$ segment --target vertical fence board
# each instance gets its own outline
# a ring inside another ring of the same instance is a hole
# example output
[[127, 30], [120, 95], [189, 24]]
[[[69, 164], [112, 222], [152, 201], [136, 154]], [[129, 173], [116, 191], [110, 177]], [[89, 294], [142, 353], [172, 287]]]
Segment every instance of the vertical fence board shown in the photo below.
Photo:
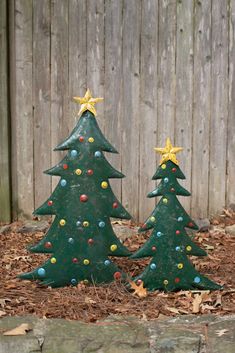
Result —
[[228, 132], [228, 142], [227, 165], [227, 205], [230, 205], [231, 203], [235, 203], [235, 142], [235, 0], [230, 0], [230, 7], [229, 16], [230, 14], [229, 22], [230, 26], [229, 27], [230, 31], [229, 38], [229, 95], [229, 109]]
[[205, 217], [208, 209], [208, 178], [209, 156], [209, 132], [210, 110], [210, 87], [211, 55], [211, 1], [204, 1], [200, 3], [196, 2], [195, 5], [195, 21], [194, 36], [195, 40], [194, 51], [194, 93], [193, 132], [193, 145], [192, 168], [192, 201], [191, 205], [192, 211], [192, 215], [196, 217]]
[[[106, 0], [105, 3], [105, 86], [104, 99], [105, 97], [104, 105], [105, 103], [104, 120], [105, 132], [106, 136], [111, 143], [119, 152], [119, 154], [108, 154], [108, 159], [113, 166], [121, 172], [121, 120], [123, 108], [122, 91], [122, 5], [123, 7], [122, 1], [117, 2], [116, 0]], [[120, 200], [121, 196], [121, 180], [115, 179], [111, 184], [115, 194]], [[124, 178], [124, 183], [127, 181]]]
[[141, 2], [134, 0], [124, 0], [123, 19], [123, 94], [123, 109], [122, 132], [122, 171], [129, 176], [122, 182], [122, 201], [124, 206], [132, 213], [135, 218], [138, 218], [138, 210], [139, 168], [139, 95], [139, 86], [140, 67], [139, 63], [140, 51], [140, 30], [141, 8]]
[[10, 129], [9, 120], [9, 107], [8, 84], [8, 66], [7, 62], [8, 58], [7, 29], [7, 5], [6, 0], [0, 1], [0, 51], [1, 55], [0, 60], [0, 78], [1, 76], [0, 85], [0, 127], [1, 125], [0, 134], [0, 167], [1, 171], [0, 176], [0, 221], [5, 222], [10, 222], [11, 218], [10, 191], [10, 168], [9, 159], [10, 155], [9, 146]]
[[226, 171], [226, 143], [228, 108], [228, 28], [227, 5], [227, 1], [212, 0], [212, 59], [211, 82], [211, 109], [210, 132], [210, 162], [209, 185], [209, 213], [212, 214], [218, 211], [221, 207], [225, 206], [225, 189], [226, 183], [225, 179]]
[[13, 201], [13, 206], [19, 217], [30, 216], [34, 207], [33, 182], [33, 120], [32, 97], [32, 0], [15, 0], [14, 20], [15, 24], [15, 43], [11, 43], [15, 46], [15, 54], [16, 58], [15, 63], [15, 113], [12, 117], [12, 171], [14, 175], [12, 190], [14, 196]]
[[50, 96], [51, 92], [50, 87], [50, 0], [40, 0], [42, 1], [33, 0], [33, 7], [34, 11], [33, 20], [33, 59], [33, 85], [33, 95], [34, 117], [34, 190], [35, 208], [39, 207], [46, 199], [50, 195], [51, 187], [51, 181], [49, 177], [42, 172], [50, 167], [51, 163], [50, 159], [51, 153], [51, 143], [50, 138], [51, 134], [50, 117]]

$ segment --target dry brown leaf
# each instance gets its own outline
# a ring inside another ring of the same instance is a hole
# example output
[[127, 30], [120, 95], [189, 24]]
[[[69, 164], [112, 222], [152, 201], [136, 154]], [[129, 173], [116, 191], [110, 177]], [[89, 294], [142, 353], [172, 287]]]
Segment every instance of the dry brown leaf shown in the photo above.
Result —
[[140, 297], [141, 298], [143, 298], [147, 296], [147, 289], [143, 287], [143, 281], [140, 285], [136, 285], [136, 283], [130, 280], [129, 282], [131, 287], [134, 291], [133, 295], [136, 295]]
[[1, 310], [0, 311], [0, 318], [8, 314], [5, 313], [7, 312], [5, 312]]
[[179, 314], [179, 310], [177, 308], [171, 307], [166, 307], [166, 309], [173, 313]]
[[220, 294], [218, 294], [216, 300], [216, 301], [214, 305], [214, 307], [217, 307], [222, 305], [222, 295]]
[[215, 332], [217, 336], [221, 337], [222, 336], [228, 332], [230, 331], [227, 329], [220, 329], [222, 330], [218, 330]]
[[193, 307], [192, 312], [195, 313], [199, 313], [200, 309], [200, 305], [202, 302], [202, 296], [199, 294], [195, 294], [195, 296], [193, 300], [193, 304], [192, 302]]
[[33, 329], [31, 328], [30, 328], [29, 324], [25, 323], [22, 324], [11, 330], [4, 332], [3, 335], [7, 336], [11, 336], [26, 335], [27, 332]]
[[7, 298], [3, 298], [1, 299], [0, 300], [0, 304], [2, 308], [4, 308], [7, 302], [11, 302], [11, 299]]
[[91, 298], [86, 296], [84, 300], [86, 304], [96, 304], [96, 301], [92, 300]]

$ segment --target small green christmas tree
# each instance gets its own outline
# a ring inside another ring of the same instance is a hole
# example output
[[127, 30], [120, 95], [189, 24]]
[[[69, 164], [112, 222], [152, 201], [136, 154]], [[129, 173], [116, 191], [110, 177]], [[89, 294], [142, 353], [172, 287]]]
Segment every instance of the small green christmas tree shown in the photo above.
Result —
[[92, 98], [88, 89], [84, 97], [73, 98], [82, 105], [79, 114], [83, 114], [69, 137], [54, 150], [68, 150], [67, 155], [59, 164], [45, 172], [46, 174], [60, 176], [61, 178], [57, 186], [48, 200], [33, 213], [37, 215], [55, 215], [55, 219], [44, 238], [36, 245], [30, 248], [31, 252], [42, 253], [52, 253], [51, 257], [41, 266], [31, 272], [19, 275], [21, 279], [38, 280], [43, 284], [53, 287], [69, 285], [75, 285], [81, 281], [99, 284], [111, 282], [115, 279], [120, 279], [126, 277], [110, 259], [109, 256], [130, 256], [129, 252], [120, 242], [114, 233], [110, 221], [110, 217], [130, 219], [130, 215], [122, 206], [113, 193], [108, 180], [110, 178], [124, 178], [123, 174], [114, 169], [105, 158], [103, 151], [117, 153], [117, 152], [104, 137], [95, 119], [96, 111], [94, 105], [103, 98]]
[[142, 283], [145, 288], [151, 291], [156, 289], [168, 291], [172, 291], [182, 289], [209, 289], [211, 290], [220, 289], [221, 287], [204, 276], [200, 275], [188, 259], [187, 255], [205, 256], [206, 252], [198, 247], [190, 238], [187, 234], [185, 228], [198, 229], [197, 225], [192, 220], [181, 205], [176, 196], [177, 195], [188, 196], [191, 194], [179, 184], [177, 179], [186, 179], [178, 165], [179, 163], [176, 158], [176, 153], [183, 149], [179, 147], [173, 147], [169, 139], [167, 139], [166, 148], [155, 148], [156, 151], [162, 154], [160, 165], [153, 177], [154, 180], [161, 179], [161, 181], [155, 190], [148, 194], [148, 197], [162, 196], [159, 202], [153, 212], [140, 229], [141, 232], [154, 228], [149, 240], [130, 258], [135, 258], [152, 257], [151, 261], [142, 274], [135, 279], [138, 283]]

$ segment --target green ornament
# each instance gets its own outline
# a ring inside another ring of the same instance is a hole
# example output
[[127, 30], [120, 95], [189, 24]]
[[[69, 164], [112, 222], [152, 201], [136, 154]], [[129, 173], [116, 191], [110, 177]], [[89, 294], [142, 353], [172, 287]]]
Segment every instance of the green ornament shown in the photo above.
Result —
[[153, 177], [154, 180], [159, 179], [161, 180], [155, 190], [148, 194], [148, 197], [162, 196], [154, 210], [139, 230], [141, 232], [151, 229], [153, 229], [151, 236], [148, 240], [136, 253], [130, 257], [134, 259], [146, 257], [152, 257], [151, 261], [144, 271], [134, 280], [143, 282], [144, 287], [150, 291], [155, 290], [175, 291], [176, 290], [203, 289], [216, 290], [222, 287], [198, 273], [198, 272], [188, 259], [188, 255], [203, 256], [207, 255], [206, 252], [196, 245], [187, 234], [185, 228], [198, 229], [195, 223], [186, 212], [178, 200], [176, 195], [188, 196], [191, 194], [179, 184], [177, 179], [185, 179], [184, 175], [180, 169], [175, 154], [183, 149], [179, 147], [173, 147], [168, 138], [166, 148], [156, 148], [162, 155], [161, 163]]
[[130, 219], [130, 215], [116, 198], [109, 183], [109, 178], [124, 178], [123, 174], [113, 168], [105, 158], [103, 151], [117, 153], [114, 147], [105, 139], [96, 121], [94, 104], [100, 99], [91, 97], [90, 93], [82, 98], [76, 96], [76, 100], [81, 100], [82, 107], [81, 111], [82, 115], [73, 131], [67, 139], [56, 147], [55, 150], [67, 150], [67, 154], [59, 164], [45, 172], [50, 175], [59, 176], [61, 179], [49, 199], [33, 213], [37, 215], [55, 215], [54, 221], [43, 239], [28, 250], [37, 253], [51, 253], [51, 257], [42, 265], [31, 272], [19, 275], [21, 279], [38, 280], [43, 284], [53, 287], [59, 287], [67, 285], [76, 285], [81, 281], [98, 284], [110, 282], [117, 279], [125, 279], [125, 274], [110, 260], [110, 256], [129, 256], [130, 252], [119, 240], [116, 236], [111, 225], [110, 217]]

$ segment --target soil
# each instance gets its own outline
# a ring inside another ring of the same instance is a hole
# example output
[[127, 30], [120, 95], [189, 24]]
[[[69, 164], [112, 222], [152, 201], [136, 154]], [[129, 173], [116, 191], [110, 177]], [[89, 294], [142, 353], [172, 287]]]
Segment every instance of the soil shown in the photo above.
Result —
[[[194, 241], [207, 251], [208, 256], [204, 258], [191, 257], [192, 261], [200, 273], [204, 274], [216, 282], [224, 286], [224, 290], [211, 292], [207, 291], [182, 291], [174, 293], [166, 293], [158, 291], [147, 293], [146, 297], [141, 297], [126, 289], [119, 281], [103, 286], [86, 285], [82, 283], [75, 287], [58, 288], [54, 289], [40, 286], [37, 282], [23, 281], [16, 278], [17, 274], [31, 270], [44, 262], [48, 256], [43, 254], [30, 254], [26, 248], [29, 244], [36, 243], [45, 235], [41, 232], [24, 234], [17, 231], [23, 225], [18, 222], [12, 224], [9, 232], [0, 236], [0, 274], [1, 278], [0, 297], [0, 317], [6, 315], [24, 315], [31, 314], [46, 318], [64, 318], [72, 320], [78, 319], [87, 322], [95, 322], [106, 317], [111, 314], [135, 316], [147, 319], [152, 319], [170, 316], [189, 314], [206, 314], [225, 315], [235, 313], [235, 278], [234, 274], [235, 256], [235, 237], [225, 233], [225, 226], [235, 224], [235, 212], [224, 210], [223, 214], [211, 220], [212, 228], [209, 232], [195, 234]], [[130, 260], [123, 258], [114, 259], [121, 268], [132, 276], [134, 276], [141, 272], [150, 260]], [[135, 234], [124, 242], [127, 247], [134, 252], [149, 238], [149, 233], [144, 234]], [[126, 227], [135, 227], [131, 224], [123, 222]]]

